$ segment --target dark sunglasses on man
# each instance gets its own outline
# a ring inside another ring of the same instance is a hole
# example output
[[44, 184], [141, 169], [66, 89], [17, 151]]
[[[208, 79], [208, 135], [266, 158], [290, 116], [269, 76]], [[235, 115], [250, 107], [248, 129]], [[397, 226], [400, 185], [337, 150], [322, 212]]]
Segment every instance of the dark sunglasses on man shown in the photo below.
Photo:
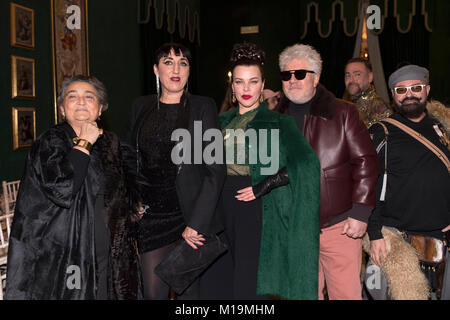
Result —
[[289, 81], [291, 78], [293, 73], [297, 80], [303, 80], [306, 76], [307, 73], [315, 73], [314, 71], [302, 69], [297, 69], [299, 70], [293, 70], [281, 71], [280, 73], [282, 81]]

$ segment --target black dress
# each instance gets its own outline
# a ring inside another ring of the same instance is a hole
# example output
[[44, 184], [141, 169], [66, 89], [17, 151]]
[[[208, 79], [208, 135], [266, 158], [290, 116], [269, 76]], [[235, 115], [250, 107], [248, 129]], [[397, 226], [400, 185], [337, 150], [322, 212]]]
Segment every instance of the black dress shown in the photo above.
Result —
[[149, 185], [143, 186], [141, 194], [143, 204], [148, 206], [147, 210], [140, 222], [138, 233], [138, 244], [139, 252], [142, 253], [162, 247], [181, 239], [181, 235], [186, 226], [184, 220], [180, 207], [175, 184], [177, 173], [177, 167], [171, 159], [171, 152], [177, 142], [171, 141], [172, 132], [176, 129], [176, 123], [180, 104], [168, 104], [160, 103], [158, 107], [154, 112], [150, 118], [143, 125], [140, 130], [139, 141], [140, 151], [142, 159], [142, 169], [141, 173], [146, 179]]
[[[189, 94], [183, 94], [180, 101], [182, 105], [177, 108], [174, 104], [172, 110], [176, 110], [177, 116], [175, 121], [175, 112], [165, 113], [166, 117], [170, 117], [170, 121], [162, 116], [161, 112], [168, 111], [162, 107], [171, 107], [160, 103], [158, 108], [158, 95], [139, 96], [133, 103], [129, 120], [122, 137], [121, 146], [124, 162], [124, 167], [129, 186], [128, 191], [131, 203], [136, 203], [141, 200], [142, 189], [149, 183], [148, 179], [142, 177], [145, 166], [144, 153], [150, 154], [156, 150], [144, 151], [140, 143], [144, 142], [141, 137], [150, 138], [148, 134], [144, 135], [142, 131], [145, 125], [153, 126], [153, 134], [162, 136], [164, 131], [166, 137], [164, 141], [173, 145], [170, 140], [169, 127], [186, 130], [190, 136], [195, 138], [195, 124], [200, 122], [201, 137], [208, 129], [220, 129], [215, 102], [210, 98]], [[223, 217], [221, 211], [217, 205], [226, 175], [226, 167], [223, 160], [211, 163], [196, 163], [195, 160], [173, 166], [177, 168], [175, 186], [178, 197], [178, 203], [182, 212], [185, 224], [191, 228], [202, 234], [213, 235], [223, 230]], [[171, 160], [161, 164], [162, 167], [168, 166], [172, 167]], [[191, 144], [191, 157], [195, 155], [194, 144]], [[204, 141], [201, 153], [209, 143]], [[172, 148], [166, 148], [166, 158], [170, 159], [167, 150]], [[151, 194], [147, 195], [151, 198]]]

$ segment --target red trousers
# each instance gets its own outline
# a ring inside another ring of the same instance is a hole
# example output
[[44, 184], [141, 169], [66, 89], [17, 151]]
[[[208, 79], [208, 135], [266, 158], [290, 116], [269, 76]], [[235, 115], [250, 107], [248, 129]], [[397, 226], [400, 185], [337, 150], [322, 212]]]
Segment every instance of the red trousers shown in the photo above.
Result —
[[326, 282], [328, 296], [330, 300], [362, 300], [360, 276], [362, 253], [362, 239], [353, 239], [347, 236], [341, 234], [345, 221], [342, 222], [321, 230], [320, 240], [319, 263], [319, 300], [324, 300], [323, 289]]

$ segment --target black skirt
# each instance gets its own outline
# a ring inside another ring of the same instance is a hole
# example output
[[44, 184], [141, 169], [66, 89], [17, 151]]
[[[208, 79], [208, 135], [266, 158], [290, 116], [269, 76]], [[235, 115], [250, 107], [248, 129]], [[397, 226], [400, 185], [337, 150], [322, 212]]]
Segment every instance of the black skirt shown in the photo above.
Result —
[[137, 241], [139, 253], [143, 253], [163, 247], [175, 242], [182, 238], [182, 234], [186, 227], [184, 217], [181, 211], [175, 185], [176, 173], [172, 170], [160, 167], [159, 169], [148, 169], [144, 170], [151, 185], [143, 188], [143, 203], [148, 207], [138, 225], [138, 233]]
[[138, 234], [137, 238], [138, 250], [140, 254], [160, 248], [175, 242], [182, 238], [182, 234], [186, 226], [181, 211], [174, 211], [176, 212], [156, 213], [146, 213], [139, 222], [138, 229]]
[[266, 299], [266, 296], [257, 296], [256, 292], [257, 274], [262, 226], [262, 207], [260, 198], [249, 202], [238, 201], [235, 197], [238, 190], [251, 186], [251, 178], [248, 176], [227, 176], [221, 199], [221, 204], [225, 218], [225, 231], [220, 234], [221, 239], [227, 244], [229, 248], [228, 252], [217, 260], [204, 274], [201, 278], [201, 299], [234, 299], [245, 300]]

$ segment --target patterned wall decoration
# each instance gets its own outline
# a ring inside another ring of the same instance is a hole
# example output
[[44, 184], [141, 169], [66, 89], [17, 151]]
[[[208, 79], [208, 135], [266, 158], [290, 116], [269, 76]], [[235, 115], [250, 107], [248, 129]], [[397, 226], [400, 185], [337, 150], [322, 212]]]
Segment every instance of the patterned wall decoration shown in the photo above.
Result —
[[[309, 23], [315, 21], [318, 33], [322, 38], [327, 38], [332, 32], [333, 22], [337, 20], [342, 22], [345, 34], [350, 37], [356, 34], [358, 27], [358, 16], [362, 0], [336, 0], [332, 1], [314, 0], [300, 2], [300, 21], [305, 21], [301, 26], [300, 35], [302, 40], [307, 35], [308, 31], [314, 24]], [[416, 0], [391, 0], [394, 4], [394, 8], [392, 13], [388, 13], [388, 0], [369, 0], [370, 5], [378, 5], [381, 10], [381, 29], [375, 32], [378, 34], [382, 33], [384, 29], [384, 21], [389, 14], [396, 18], [397, 26], [397, 30], [401, 33], [407, 33], [411, 30], [413, 18], [419, 11], [424, 17], [424, 26], [428, 32], [432, 32], [431, 22], [429, 18], [432, 14], [432, 2], [436, 0], [419, 0], [420, 6], [416, 4]], [[335, 15], [335, 6], [339, 6], [338, 10], [339, 16]]]
[[[87, 10], [87, 0], [51, 0], [52, 22], [51, 20], [52, 32], [53, 71], [54, 79], [54, 120], [56, 124], [61, 120], [58, 108], [56, 102], [58, 90], [65, 79], [80, 74], [89, 75], [89, 59]], [[73, 13], [68, 12], [68, 8], [74, 5], [80, 7], [80, 15], [81, 23], [79, 29], [73, 28], [69, 28], [67, 24], [69, 18]]]
[[[186, 32], [190, 42], [196, 42], [200, 45], [200, 0], [137, 0], [138, 4], [137, 20], [139, 24], [154, 23], [157, 29], [161, 29], [165, 24], [167, 27], [167, 31], [172, 35], [176, 30], [176, 23], [178, 20], [178, 32], [181, 38], [186, 38]], [[151, 10], [153, 10], [154, 21], [151, 21]]]

